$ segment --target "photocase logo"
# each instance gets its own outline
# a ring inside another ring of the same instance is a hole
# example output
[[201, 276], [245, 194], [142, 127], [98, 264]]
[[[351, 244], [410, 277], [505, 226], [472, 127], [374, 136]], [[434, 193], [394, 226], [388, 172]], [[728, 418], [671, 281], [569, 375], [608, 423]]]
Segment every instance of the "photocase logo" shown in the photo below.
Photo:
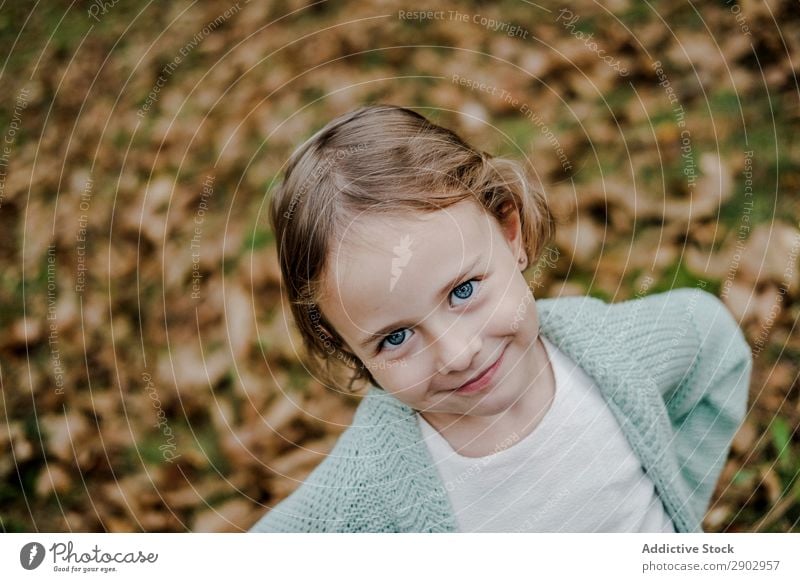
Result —
[[35, 542], [30, 542], [23, 546], [20, 552], [20, 562], [23, 568], [27, 570], [32, 570], [40, 566], [44, 559], [45, 555], [45, 549], [42, 544]]
[[404, 235], [400, 240], [400, 244], [393, 247], [394, 256], [391, 269], [392, 277], [390, 283], [390, 291], [392, 290], [399, 279], [403, 267], [407, 265], [411, 257], [410, 245], [412, 240], [409, 235]]

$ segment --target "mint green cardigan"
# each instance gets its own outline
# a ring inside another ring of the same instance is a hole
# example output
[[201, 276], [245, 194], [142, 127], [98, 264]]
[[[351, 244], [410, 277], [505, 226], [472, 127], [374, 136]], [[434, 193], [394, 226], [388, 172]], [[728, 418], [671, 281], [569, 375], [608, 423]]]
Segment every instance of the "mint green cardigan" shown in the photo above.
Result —
[[[680, 289], [613, 304], [585, 296], [536, 300], [541, 333], [593, 376], [679, 532], [698, 532], [733, 437], [745, 414], [752, 363], [750, 348], [732, 316], [716, 297], [699, 289]], [[457, 532], [457, 523], [446, 492], [420, 432], [414, 410], [374, 385], [358, 406], [352, 425], [344, 431], [331, 452], [295, 492], [262, 517], [250, 531], [258, 532]]]

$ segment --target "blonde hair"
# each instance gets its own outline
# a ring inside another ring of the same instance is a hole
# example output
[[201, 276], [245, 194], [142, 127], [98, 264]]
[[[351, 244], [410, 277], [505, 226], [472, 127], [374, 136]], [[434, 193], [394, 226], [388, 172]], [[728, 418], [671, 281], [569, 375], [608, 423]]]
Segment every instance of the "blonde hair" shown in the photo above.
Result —
[[492, 156], [472, 147], [452, 131], [432, 123], [413, 110], [385, 104], [364, 106], [333, 119], [296, 150], [288, 161], [283, 181], [275, 191], [270, 206], [270, 220], [275, 236], [284, 287], [312, 369], [328, 385], [343, 385], [342, 371], [349, 371], [348, 391], [358, 379], [377, 385], [371, 373], [348, 348], [346, 343], [325, 319], [317, 304], [321, 291], [332, 242], [338, 239], [348, 223], [359, 213], [433, 212], [473, 197], [502, 224], [513, 208], [519, 210], [522, 239], [529, 265], [535, 264], [555, 233], [555, 223], [544, 196], [531, 186], [531, 181], [523, 166], [515, 161]]

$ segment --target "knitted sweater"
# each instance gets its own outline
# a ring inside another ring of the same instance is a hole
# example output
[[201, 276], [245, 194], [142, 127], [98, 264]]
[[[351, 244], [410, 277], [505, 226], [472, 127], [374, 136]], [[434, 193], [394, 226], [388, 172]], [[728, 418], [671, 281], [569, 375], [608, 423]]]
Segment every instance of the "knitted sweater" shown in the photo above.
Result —
[[[729, 449], [730, 443], [745, 414], [752, 360], [749, 347], [733, 317], [716, 297], [699, 289], [678, 289], [612, 305], [591, 297], [570, 297], [536, 300], [541, 332], [594, 378], [679, 532], [702, 532], [701, 523]], [[276, 506], [251, 528], [256, 532], [457, 532], [456, 520], [445, 489], [420, 432], [413, 409], [373, 385], [358, 407], [352, 425], [344, 431], [331, 452], [295, 492]]]

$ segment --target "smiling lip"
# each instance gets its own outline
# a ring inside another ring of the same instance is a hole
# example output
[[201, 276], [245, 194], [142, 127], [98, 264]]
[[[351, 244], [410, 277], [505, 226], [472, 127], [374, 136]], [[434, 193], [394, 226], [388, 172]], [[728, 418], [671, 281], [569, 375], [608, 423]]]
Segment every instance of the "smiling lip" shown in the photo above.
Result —
[[494, 364], [493, 364], [479, 376], [473, 380], [463, 385], [454, 391], [460, 394], [471, 394], [482, 390], [491, 384], [494, 376], [502, 361], [505, 352], [505, 348], [503, 351]]

